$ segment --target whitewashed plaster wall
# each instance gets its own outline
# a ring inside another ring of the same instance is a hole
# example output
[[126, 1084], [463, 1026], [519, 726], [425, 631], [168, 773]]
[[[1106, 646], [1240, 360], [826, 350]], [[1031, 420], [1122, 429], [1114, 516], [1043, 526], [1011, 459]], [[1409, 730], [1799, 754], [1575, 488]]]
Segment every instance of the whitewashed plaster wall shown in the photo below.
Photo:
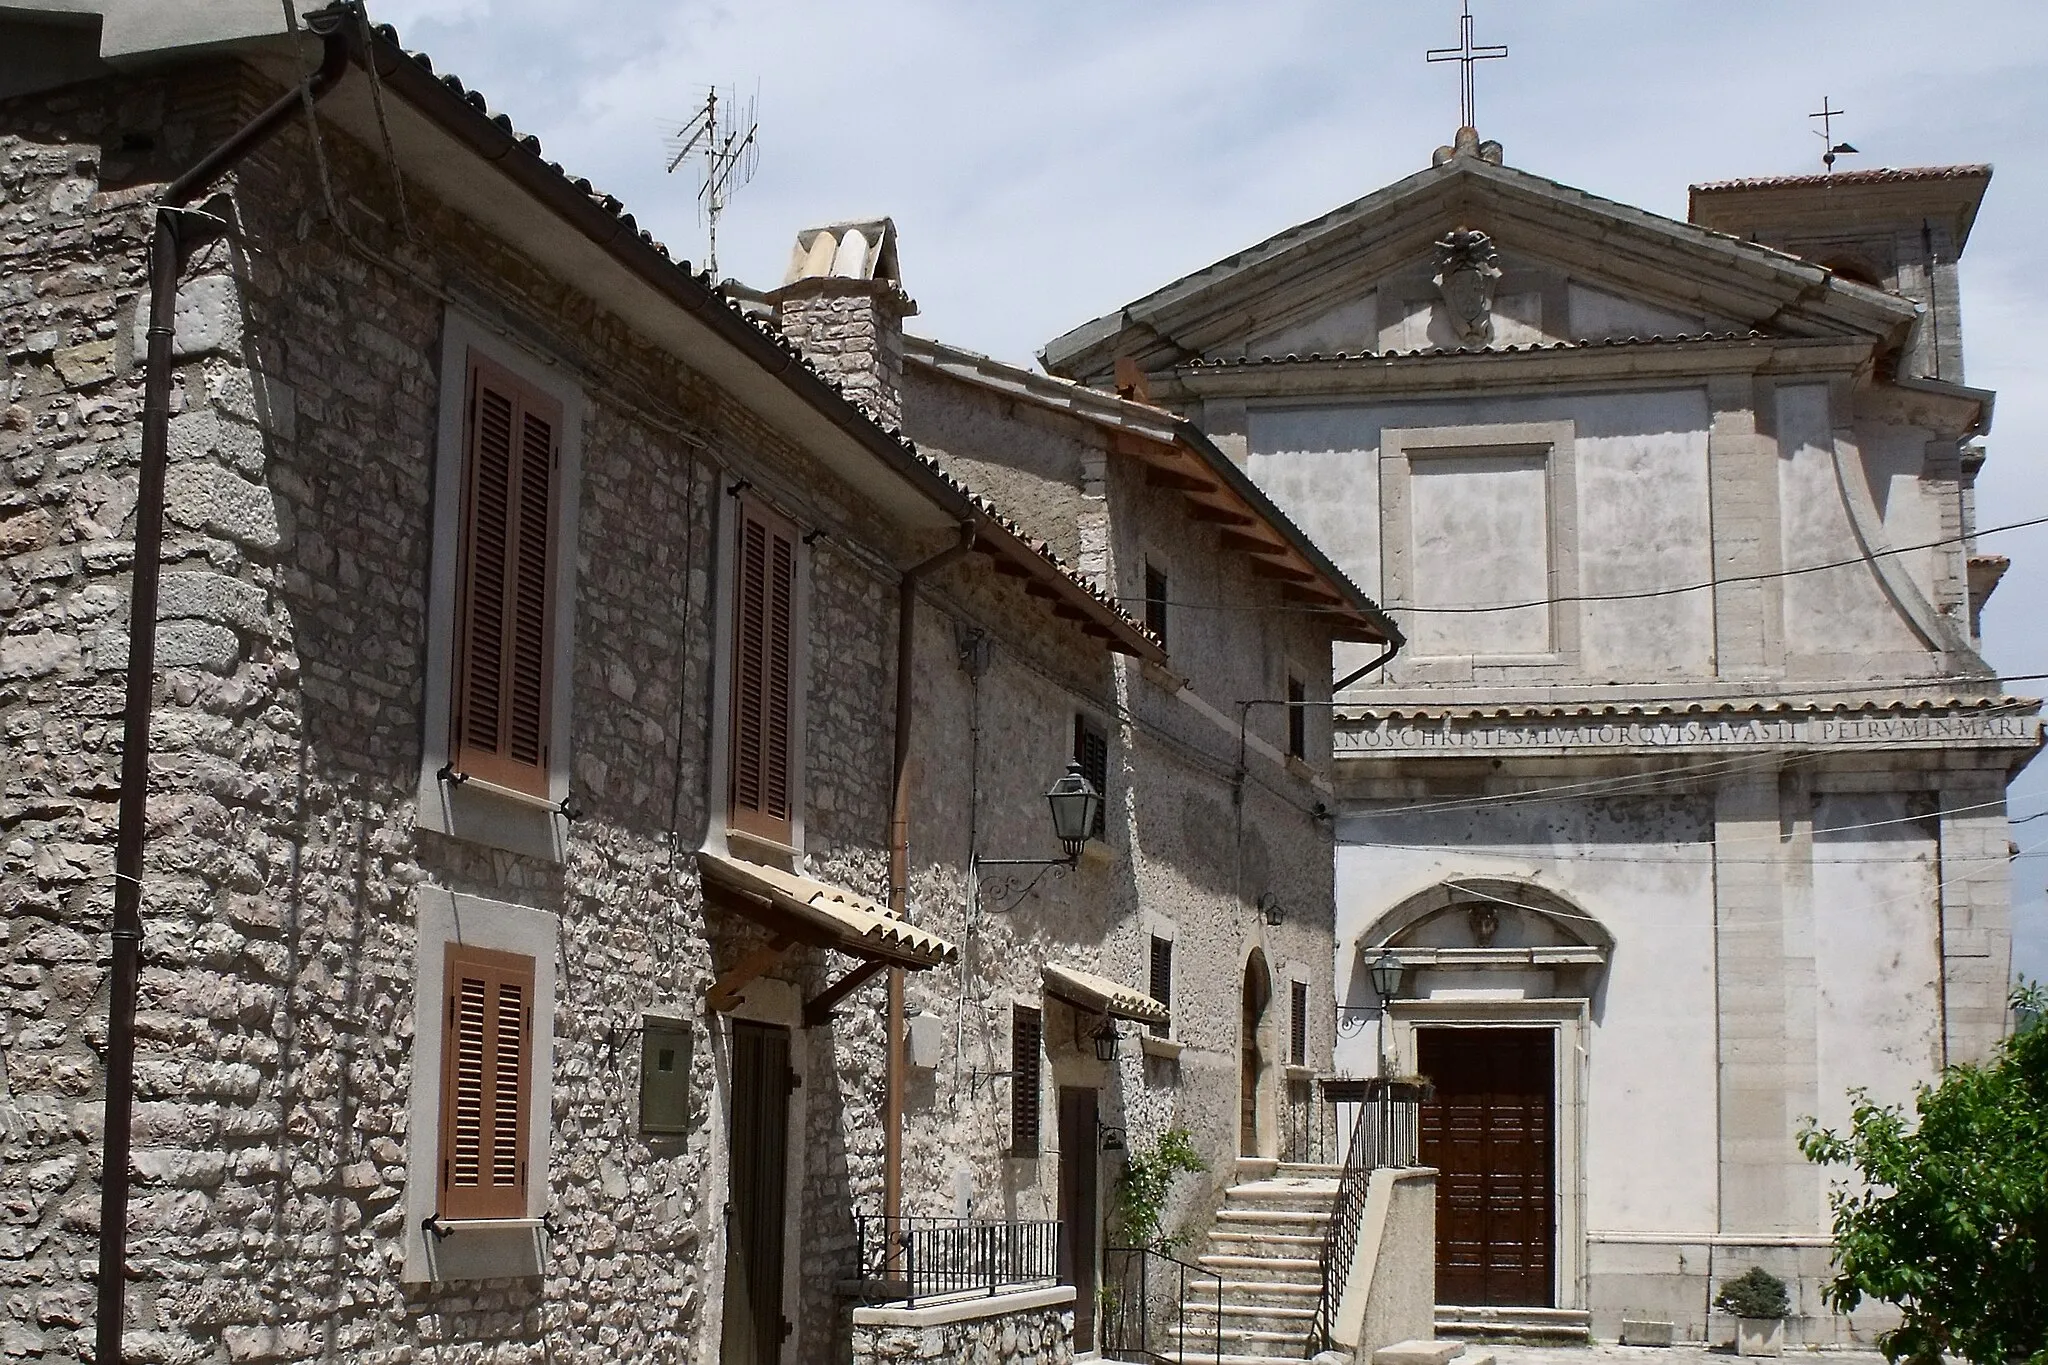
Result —
[[[1596, 596], [1680, 586], [1712, 577], [1707, 453], [1711, 416], [1704, 388], [1650, 392], [1492, 398], [1435, 402], [1255, 407], [1248, 412], [1248, 473], [1370, 593], [1385, 594], [1381, 441], [1385, 429], [1571, 422], [1575, 433], [1578, 594]], [[1637, 601], [1588, 603], [1579, 610], [1582, 673], [1640, 679], [1711, 672], [1713, 642], [1711, 603], [1705, 593]], [[1549, 585], [1535, 582], [1488, 582], [1488, 592], [1515, 593], [1513, 600], [1541, 599]], [[1397, 659], [1389, 680], [1399, 681], [1411, 664]], [[1503, 497], [1528, 490], [1508, 480], [1498, 489]], [[1466, 573], [1484, 571], [1468, 559]]]
[[[1716, 1221], [1714, 914], [1710, 806], [1696, 799], [1491, 806], [1478, 810], [1376, 816], [1364, 810], [1339, 820], [1337, 859], [1339, 986], [1347, 1005], [1371, 1005], [1373, 998], [1358, 948], [1383, 914], [1405, 898], [1450, 880], [1479, 876], [1523, 880], [1559, 894], [1605, 926], [1617, 943], [1592, 997], [1585, 1148], [1588, 1228], [1641, 1232], [1711, 1229]], [[1373, 1072], [1376, 1035], [1369, 1029], [1339, 1043], [1339, 1071]], [[1461, 980], [1439, 988], [1443, 999], [1486, 988]]]

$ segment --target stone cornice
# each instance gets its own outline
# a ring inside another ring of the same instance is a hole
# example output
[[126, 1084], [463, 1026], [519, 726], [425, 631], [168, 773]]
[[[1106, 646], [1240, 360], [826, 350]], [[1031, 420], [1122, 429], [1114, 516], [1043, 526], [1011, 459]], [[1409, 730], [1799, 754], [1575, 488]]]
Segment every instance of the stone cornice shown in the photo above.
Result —
[[1281, 358], [1183, 365], [1154, 380], [1154, 396], [1168, 403], [1212, 396], [1416, 395], [1438, 390], [1469, 392], [1478, 383], [1496, 392], [1519, 385], [1558, 384], [1589, 386], [1666, 379], [1694, 385], [1713, 374], [1800, 375], [1868, 375], [1872, 365], [1872, 344], [1866, 339], [1745, 337], [1570, 343], [1517, 348]]

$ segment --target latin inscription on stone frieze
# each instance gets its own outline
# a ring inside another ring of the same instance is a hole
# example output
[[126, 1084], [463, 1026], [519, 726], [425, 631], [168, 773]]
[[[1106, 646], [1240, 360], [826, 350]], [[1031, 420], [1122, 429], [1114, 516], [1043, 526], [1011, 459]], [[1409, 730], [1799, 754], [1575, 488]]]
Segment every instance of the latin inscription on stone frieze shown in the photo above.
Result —
[[2040, 718], [2025, 714], [1965, 715], [1833, 716], [1660, 719], [1594, 718], [1526, 724], [1487, 721], [1429, 719], [1381, 721], [1338, 720], [1334, 746], [1339, 754], [1396, 751], [1653, 748], [1771, 747], [1813, 745], [1885, 747], [1903, 745], [2032, 746], [2040, 741]]

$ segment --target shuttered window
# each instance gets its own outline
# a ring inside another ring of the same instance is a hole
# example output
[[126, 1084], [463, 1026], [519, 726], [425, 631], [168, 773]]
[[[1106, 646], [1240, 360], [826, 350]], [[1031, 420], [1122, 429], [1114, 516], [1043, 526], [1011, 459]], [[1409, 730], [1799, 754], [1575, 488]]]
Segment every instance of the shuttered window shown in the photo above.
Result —
[[532, 957], [450, 943], [446, 949], [446, 1013], [444, 1017], [438, 1212], [445, 1219], [525, 1217], [527, 1206], [528, 1130], [531, 1118], [535, 964]]
[[[1172, 1009], [1172, 973], [1173, 941], [1155, 935], [1150, 938], [1150, 995], [1155, 1000]], [[1155, 1035], [1164, 1036], [1170, 1031], [1167, 1023], [1155, 1023], [1149, 1026]]]
[[1148, 560], [1144, 565], [1144, 624], [1158, 639], [1163, 649], [1168, 647], [1168, 615], [1169, 599], [1168, 576], [1164, 570]]
[[1040, 1146], [1042, 1018], [1040, 1009], [1013, 1005], [1011, 1040], [1011, 1135], [1010, 1156], [1037, 1156]]
[[1299, 678], [1290, 676], [1287, 681], [1287, 752], [1289, 756], [1305, 760], [1307, 756], [1307, 700], [1305, 683]]
[[1293, 981], [1291, 985], [1291, 1025], [1289, 1059], [1291, 1065], [1302, 1066], [1307, 1065], [1307, 1049], [1309, 988], [1307, 982]]
[[797, 538], [794, 525], [757, 504], [743, 499], [738, 525], [731, 744], [731, 823], [734, 828], [787, 844], [792, 841], [793, 663]]
[[1073, 757], [1102, 798], [1096, 809], [1090, 837], [1101, 839], [1106, 831], [1108, 752], [1108, 739], [1104, 728], [1086, 716], [1075, 716]]
[[458, 773], [544, 798], [548, 793], [555, 535], [562, 414], [561, 404], [474, 352], [470, 353], [467, 385], [451, 760]]

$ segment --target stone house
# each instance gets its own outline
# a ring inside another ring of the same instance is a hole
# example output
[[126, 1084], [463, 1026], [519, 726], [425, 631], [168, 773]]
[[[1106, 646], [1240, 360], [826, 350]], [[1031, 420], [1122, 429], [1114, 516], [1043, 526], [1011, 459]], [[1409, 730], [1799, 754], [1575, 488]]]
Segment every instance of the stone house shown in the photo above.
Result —
[[[1795, 1340], [1866, 1339], [1882, 1313], [1832, 1320], [1817, 1296], [1829, 1265], [1827, 1174], [1802, 1160], [1794, 1139], [1806, 1117], [1844, 1122], [1852, 1086], [1898, 1102], [1947, 1063], [1982, 1058], [2001, 1034], [2010, 953], [2005, 785], [2041, 742], [2035, 701], [2005, 696], [1979, 652], [1978, 612], [2005, 562], [1981, 551], [1973, 490], [1994, 396], [1964, 384], [1957, 264], [1991, 175], [1983, 165], [1874, 171], [1695, 186], [1688, 223], [1613, 203], [1513, 167], [1468, 127], [1426, 169], [1177, 281], [1048, 344], [1051, 372], [1107, 391], [1140, 374], [1157, 401], [1195, 423], [1400, 621], [1411, 647], [1344, 693], [1337, 714], [1339, 1067], [1429, 1075], [1423, 1159], [1439, 1169], [1439, 1321], [1611, 1337], [1626, 1317], [1673, 1324], [1681, 1337], [1725, 1339], [1733, 1327], [1708, 1310], [1716, 1285], [1753, 1264], [1792, 1283]], [[1385, 1010], [1369, 978], [1383, 957], [1406, 968]]]
[[[89, 1355], [102, 1182], [122, 733], [151, 341], [148, 266], [163, 187], [256, 116], [275, 126], [174, 219], [179, 268], [166, 331], [165, 516], [142, 864], [125, 1350], [137, 1360], [840, 1360], [856, 1347], [847, 1283], [900, 1273], [856, 1216], [964, 1216], [1056, 1230], [1068, 1289], [1021, 1296], [1007, 1317], [933, 1324], [907, 1340], [1059, 1360], [1092, 1330], [1089, 1266], [1115, 1167], [1104, 1150], [1189, 1126], [1221, 1182], [1239, 1154], [1282, 1155], [1290, 1090], [1334, 1046], [1328, 660], [1335, 639], [1400, 640], [1388, 621], [1199, 433], [1160, 412], [922, 347], [900, 372], [889, 316], [903, 301], [877, 240], [852, 285], [791, 281], [772, 324], [667, 256], [616, 202], [548, 162], [479, 96], [344, 10], [322, 15], [320, 40], [231, 5], [146, 23], [132, 7], [67, 18], [0, 6], [0, 455], [5, 457], [0, 888], [9, 916], [0, 1093], [5, 1353], [35, 1360]], [[1074, 761], [1106, 794], [1100, 827], [1072, 860], [1052, 840], [1043, 792]], [[1057, 467], [1021, 527], [997, 510], [1007, 470]], [[1183, 611], [1179, 585], [1243, 594], [1260, 612]], [[279, 103], [324, 55], [334, 66], [312, 111]], [[879, 343], [846, 352], [845, 313]]]

